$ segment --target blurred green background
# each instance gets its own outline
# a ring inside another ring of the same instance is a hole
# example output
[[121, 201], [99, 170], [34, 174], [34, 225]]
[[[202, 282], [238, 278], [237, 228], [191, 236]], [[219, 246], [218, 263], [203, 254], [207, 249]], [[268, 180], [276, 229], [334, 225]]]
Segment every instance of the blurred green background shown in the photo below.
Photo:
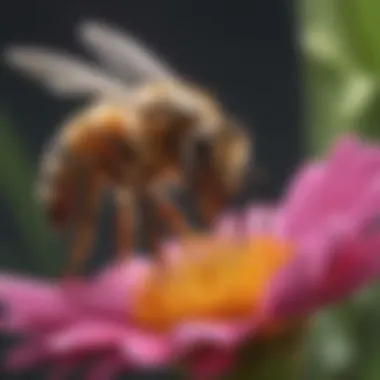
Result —
[[[305, 126], [304, 130], [305, 155], [321, 153], [335, 136], [348, 131], [354, 131], [374, 139], [380, 136], [380, 2], [376, 0], [298, 0], [296, 4], [298, 23], [297, 40], [302, 56], [303, 105]], [[309, 380], [314, 379], [335, 380], [339, 379], [372, 380], [380, 379], [380, 288], [376, 285], [362, 291], [343, 304], [321, 313], [317, 317], [310, 332], [308, 364], [304, 378]]]
[[[348, 131], [355, 131], [375, 139], [380, 137], [380, 0], [298, 0], [295, 4], [297, 25], [296, 36], [296, 46], [302, 57], [300, 66], [302, 83], [302, 146], [304, 157], [322, 153], [334, 137]], [[323, 311], [317, 316], [310, 329], [308, 343], [308, 359], [303, 378], [307, 380], [380, 380], [380, 286], [372, 286], [331, 309]], [[10, 247], [0, 245], [0, 267], [27, 271], [42, 274], [55, 274], [61, 262], [62, 248], [46, 225], [40, 205], [32, 199], [36, 160], [32, 159], [23, 143], [23, 139], [4, 108], [0, 118], [0, 187], [2, 196], [12, 208], [12, 217], [21, 231], [20, 239]]]
[[56, 272], [60, 262], [61, 254], [53, 235], [46, 222], [42, 207], [34, 196], [35, 190], [36, 161], [30, 158], [28, 149], [23, 139], [8, 116], [5, 109], [1, 111], [0, 118], [0, 181], [1, 197], [10, 207], [13, 221], [20, 231], [19, 239], [12, 244], [12, 248], [5, 246], [0, 246], [0, 268], [26, 270], [30, 273], [34, 273], [52, 275]]

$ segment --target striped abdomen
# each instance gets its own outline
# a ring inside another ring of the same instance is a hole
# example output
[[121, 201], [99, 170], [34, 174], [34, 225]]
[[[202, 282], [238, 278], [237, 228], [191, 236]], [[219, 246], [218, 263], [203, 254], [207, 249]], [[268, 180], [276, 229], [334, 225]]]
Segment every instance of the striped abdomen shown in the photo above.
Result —
[[92, 184], [101, 180], [116, 186], [128, 184], [128, 175], [132, 173], [132, 168], [136, 166], [137, 154], [126, 129], [124, 111], [116, 107], [98, 106], [76, 117], [61, 130], [56, 138], [54, 138], [43, 156], [40, 169], [39, 192], [46, 207], [50, 220], [54, 226], [59, 227], [66, 223], [71, 218], [77, 207], [81, 205], [82, 197], [87, 195], [82, 193], [89, 190]]
[[37, 186], [38, 196], [43, 203], [49, 219], [53, 226], [58, 228], [63, 226], [73, 214], [75, 205], [77, 181], [78, 176], [75, 169], [74, 158], [70, 150], [65, 141], [59, 138], [55, 138], [50, 143], [47, 150], [43, 154], [39, 170], [39, 175], [37, 181]]

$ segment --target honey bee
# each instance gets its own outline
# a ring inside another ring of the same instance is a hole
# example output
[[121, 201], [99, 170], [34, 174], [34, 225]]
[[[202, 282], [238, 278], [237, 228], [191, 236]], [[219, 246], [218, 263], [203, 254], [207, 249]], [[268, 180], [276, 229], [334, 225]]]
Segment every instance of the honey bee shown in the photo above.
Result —
[[[43, 152], [37, 184], [38, 194], [53, 225], [60, 229], [72, 226], [74, 233], [65, 274], [77, 274], [83, 267], [92, 249], [96, 222], [103, 193], [107, 189], [112, 189], [115, 201], [116, 251], [121, 258], [133, 251], [133, 232], [137, 201], [142, 198], [150, 204], [150, 214], [169, 227], [174, 234], [182, 237], [191, 230], [183, 214], [169, 199], [166, 188], [170, 185], [190, 188], [204, 220], [211, 222], [232, 195], [238, 190], [250, 159], [252, 150], [245, 130], [227, 114], [216, 98], [184, 80], [151, 51], [133, 37], [106, 24], [93, 21], [83, 21], [78, 28], [78, 39], [92, 51], [107, 70], [93, 66], [64, 53], [45, 48], [18, 46], [11, 46], [5, 53], [5, 59], [10, 66], [40, 83], [56, 95], [70, 97], [87, 97], [91, 103], [72, 115], [64, 122]], [[160, 237], [152, 227], [149, 234], [152, 251], [158, 251]]]

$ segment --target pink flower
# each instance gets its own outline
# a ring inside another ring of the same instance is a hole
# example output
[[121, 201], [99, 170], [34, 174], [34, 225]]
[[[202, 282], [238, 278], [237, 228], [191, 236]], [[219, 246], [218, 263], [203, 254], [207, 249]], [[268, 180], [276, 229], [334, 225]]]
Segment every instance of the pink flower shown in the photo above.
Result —
[[341, 298], [349, 294], [378, 275], [380, 268], [380, 256], [378, 252], [380, 245], [380, 149], [376, 146], [368, 145], [356, 140], [352, 137], [345, 137], [337, 145], [327, 161], [306, 164], [298, 173], [290, 185], [282, 203], [278, 218], [278, 225], [283, 235], [297, 244], [298, 253], [294, 261], [287, 266], [273, 283], [267, 301], [267, 311], [277, 316], [287, 316], [310, 312], [327, 303]]
[[297, 173], [277, 207], [254, 205], [242, 213], [227, 213], [217, 222], [213, 232], [187, 240], [173, 242], [165, 246], [161, 266], [149, 259], [135, 258], [123, 263], [109, 266], [91, 279], [69, 284], [35, 280], [19, 276], [4, 275], [0, 277], [0, 300], [6, 308], [0, 325], [4, 331], [24, 334], [24, 344], [10, 352], [7, 362], [9, 368], [20, 369], [48, 361], [58, 370], [64, 371], [91, 358], [97, 360], [88, 377], [94, 379], [110, 378], [119, 371], [132, 368], [184, 363], [195, 377], [209, 378], [234, 365], [237, 348], [248, 339], [252, 339], [272, 326], [284, 326], [317, 310], [327, 303], [339, 300], [376, 277], [380, 269], [380, 258], [376, 251], [380, 244], [380, 230], [376, 225], [380, 210], [380, 150], [347, 136], [339, 142], [327, 160], [308, 164]]

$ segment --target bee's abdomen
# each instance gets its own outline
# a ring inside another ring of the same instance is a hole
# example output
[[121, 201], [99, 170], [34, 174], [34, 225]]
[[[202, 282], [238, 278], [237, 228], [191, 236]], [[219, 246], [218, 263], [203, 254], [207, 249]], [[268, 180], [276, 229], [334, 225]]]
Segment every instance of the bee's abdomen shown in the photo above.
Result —
[[75, 183], [73, 161], [72, 153], [64, 140], [57, 139], [52, 141], [48, 148], [44, 153], [41, 160], [37, 182], [37, 194], [39, 198], [43, 203], [49, 220], [53, 227], [60, 228], [67, 222], [74, 212], [75, 190]]

